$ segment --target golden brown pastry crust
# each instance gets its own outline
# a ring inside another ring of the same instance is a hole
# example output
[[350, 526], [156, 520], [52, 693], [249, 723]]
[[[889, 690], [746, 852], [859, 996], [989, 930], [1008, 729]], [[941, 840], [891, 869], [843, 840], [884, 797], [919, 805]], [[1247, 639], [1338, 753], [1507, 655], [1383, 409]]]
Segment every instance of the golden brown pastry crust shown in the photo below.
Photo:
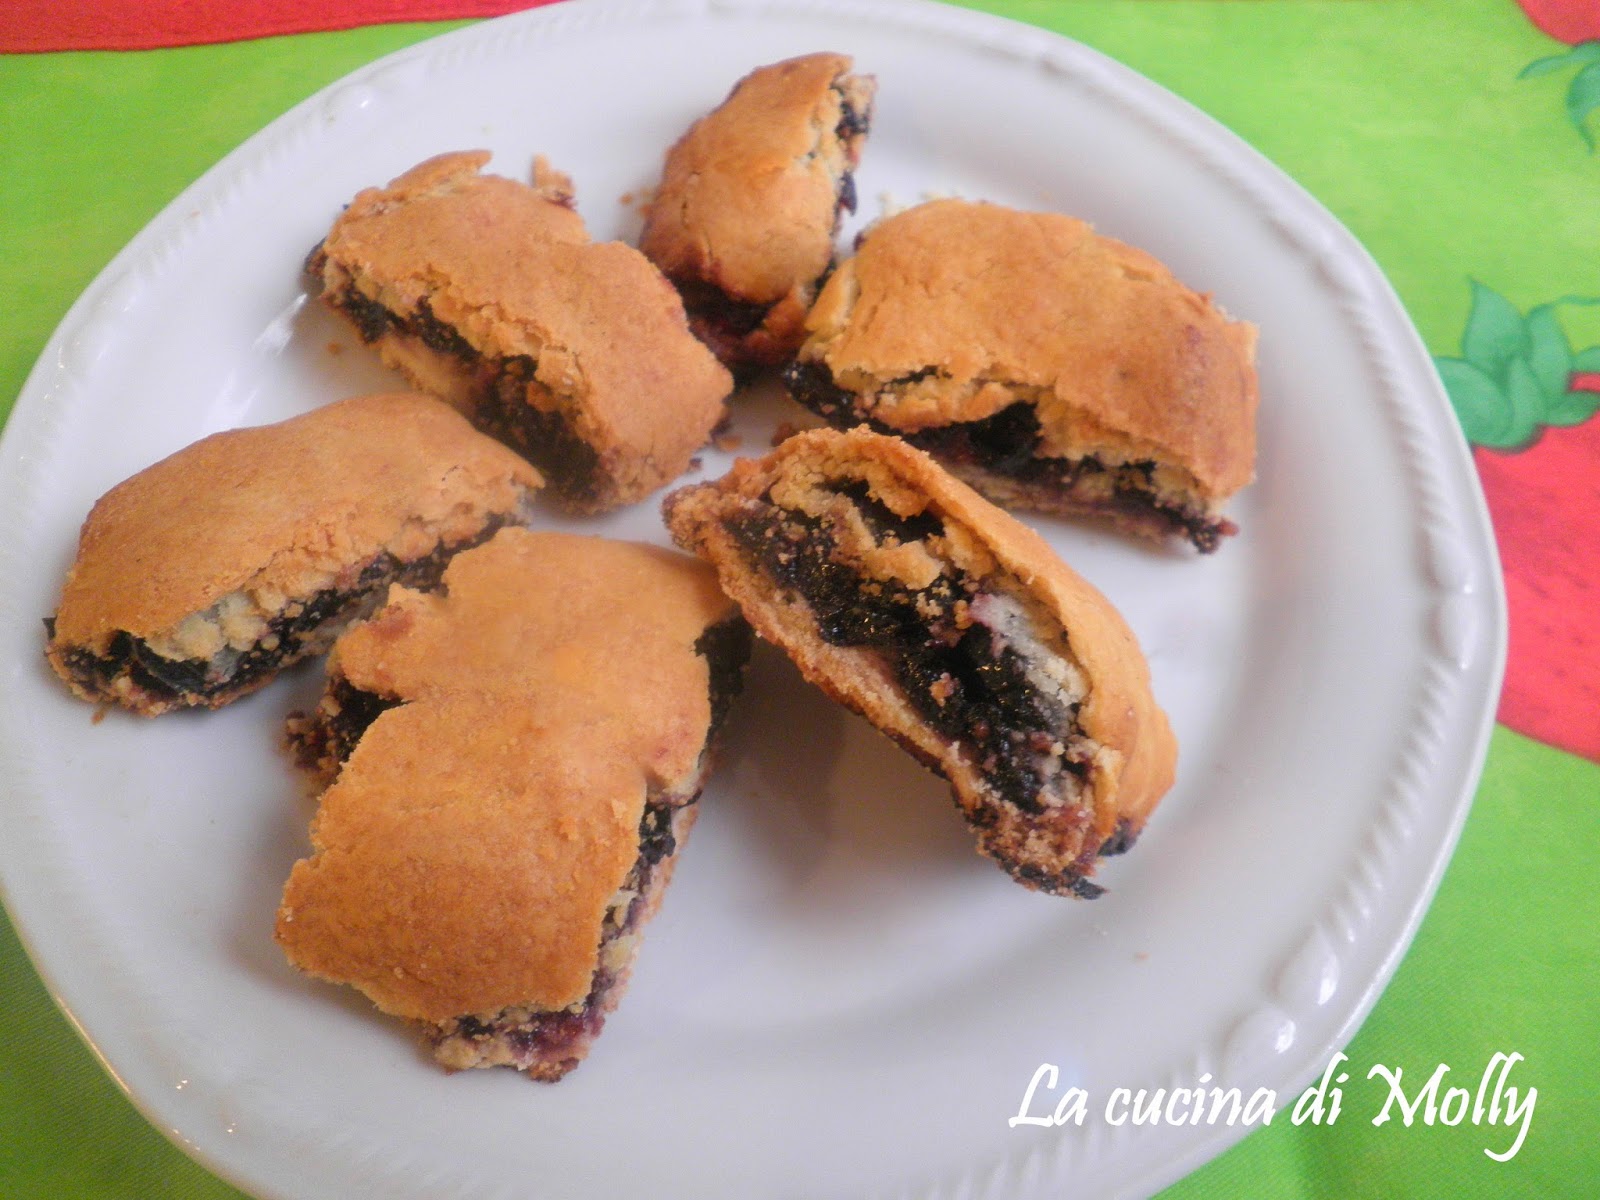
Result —
[[709, 716], [706, 660], [693, 647], [706, 628], [734, 614], [711, 572], [695, 560], [664, 548], [561, 533], [506, 529], [483, 546], [455, 557], [443, 575], [441, 590], [426, 592], [393, 587], [384, 608], [340, 638], [329, 657], [328, 672], [365, 691], [409, 701], [457, 691], [502, 694], [534, 712], [566, 708], [582, 699], [604, 706], [641, 759], [653, 784], [671, 790], [691, 779], [703, 747]]
[[816, 53], [761, 67], [741, 79], [720, 106], [694, 124], [669, 151], [639, 239], [641, 250], [678, 284], [706, 284], [736, 303], [775, 307], [744, 344], [726, 348], [725, 359], [772, 363], [791, 357], [803, 334], [801, 323], [817, 282], [832, 263], [839, 208], [855, 206], [850, 174], [858, 162], [875, 88], [872, 78], [849, 74], [853, 61], [843, 54]]
[[[208, 658], [231, 633], [237, 650], [261, 635], [260, 622], [324, 588], [350, 586], [353, 574], [382, 553], [405, 563], [475, 538], [499, 519], [522, 519], [529, 497], [543, 482], [537, 470], [435, 399], [409, 392], [353, 397], [271, 425], [220, 432], [187, 447], [114, 487], [94, 505], [81, 531], [77, 555], [64, 584], [49, 649], [50, 660], [70, 683], [62, 658], [71, 650], [103, 655], [119, 633], [149, 642], [179, 657]], [[238, 599], [221, 621], [196, 622], [230, 597]], [[84, 697], [137, 700], [132, 694]]]
[[[1253, 326], [1228, 319], [1208, 298], [1187, 288], [1151, 255], [1096, 233], [1084, 222], [1058, 214], [1016, 211], [996, 204], [950, 199], [921, 204], [877, 223], [830, 278], [809, 315], [800, 362], [824, 364], [836, 384], [860, 399], [853, 417], [905, 434], [992, 417], [1018, 401], [1034, 406], [1040, 430], [1034, 458], [1097, 458], [1107, 465], [1151, 460], [1180, 488], [1212, 509], [1252, 480], [1254, 469], [1257, 396]], [[1014, 486], [1007, 498], [1049, 508], [1046, 496]]]
[[1007, 818], [980, 830], [980, 846], [1026, 883], [1047, 887], [1089, 873], [1099, 848], [1136, 836], [1174, 779], [1176, 747], [1168, 722], [1151, 694], [1148, 667], [1131, 629], [1101, 594], [1062, 562], [1038, 534], [987, 501], [903, 440], [862, 430], [814, 430], [792, 436], [763, 460], [739, 460], [723, 480], [675, 490], [665, 502], [668, 525], [679, 544], [707, 559], [757, 632], [787, 651], [807, 678], [859, 713], [951, 781], [961, 808], [971, 817], [987, 809], [984, 767], [920, 716], [884, 660], [869, 648], [831, 644], [818, 634], [816, 616], [802, 597], [787, 593], [752, 563], [728, 523], [770, 505], [824, 515], [832, 503], [827, 484], [865, 479], [874, 499], [902, 516], [928, 514], [941, 519], [944, 545], [936, 556], [916, 542], [867, 550], [856, 559], [872, 576], [919, 588], [938, 575], [941, 560], [1011, 595], [1062, 630], [1084, 692], [1076, 714], [1077, 730], [1098, 748], [1086, 778], [1081, 828], [1064, 836]]
[[[604, 715], [581, 709], [534, 712], [498, 696], [466, 692], [387, 710], [372, 724], [319, 806], [312, 833], [314, 853], [291, 871], [278, 916], [277, 938], [294, 964], [312, 975], [358, 987], [385, 1013], [432, 1022], [523, 1003], [554, 1010], [579, 1002], [589, 992], [604, 911], [634, 861], [646, 787], [644, 773]], [[569, 745], [585, 746], [585, 753], [562, 752]]]
[[[569, 181], [541, 165], [534, 187], [482, 172], [488, 153], [462, 152], [429, 159], [382, 188], [365, 189], [343, 212], [309, 263], [330, 306], [350, 317], [387, 362], [523, 450], [548, 471], [566, 504], [587, 512], [632, 503], [683, 472], [722, 416], [732, 379], [688, 330], [681, 301], [671, 286], [639, 252], [618, 242], [592, 243], [575, 211]], [[543, 426], [530, 430], [527, 409], [554, 416], [594, 460], [575, 465], [571, 479], [561, 470], [566, 447]]]
[[686, 804], [698, 790], [711, 716], [708, 662], [695, 645], [708, 628], [735, 614], [704, 565], [660, 548], [579, 536], [508, 529], [453, 560], [436, 594], [394, 588], [385, 609], [341, 639], [329, 661], [330, 684], [339, 679], [398, 703], [371, 723], [321, 802], [313, 833], [314, 853], [291, 873], [278, 923], [278, 938], [293, 963], [317, 976], [357, 986], [387, 1013], [434, 1022], [516, 1006], [558, 1010], [583, 1000], [595, 975], [606, 910], [640, 854], [640, 824], [647, 796], [665, 793]]

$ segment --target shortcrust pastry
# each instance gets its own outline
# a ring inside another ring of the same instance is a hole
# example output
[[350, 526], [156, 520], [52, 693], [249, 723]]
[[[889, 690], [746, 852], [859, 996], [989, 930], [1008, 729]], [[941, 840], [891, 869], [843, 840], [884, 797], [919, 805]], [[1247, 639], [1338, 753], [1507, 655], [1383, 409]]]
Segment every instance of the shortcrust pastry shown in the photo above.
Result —
[[460, 152], [429, 159], [386, 185], [358, 193], [308, 259], [307, 271], [325, 299], [389, 365], [402, 371], [419, 388], [448, 400], [483, 428], [519, 450], [545, 473], [556, 498], [575, 511], [600, 511], [631, 503], [683, 473], [724, 415], [732, 378], [689, 330], [679, 295], [642, 254], [621, 242], [591, 242], [574, 206], [570, 180], [539, 162], [532, 185], [483, 173], [487, 152]]
[[1208, 298], [1187, 288], [1151, 255], [1096, 233], [1082, 221], [1058, 214], [1023, 212], [990, 203], [949, 199], [929, 202], [888, 217], [871, 228], [826, 284], [807, 318], [808, 337], [786, 378], [794, 398], [838, 428], [862, 425], [903, 436], [1002, 506], [1105, 518], [1131, 532], [1158, 539], [1182, 538], [1208, 553], [1237, 528], [1221, 511], [1225, 502], [1254, 477], [1257, 395], [1254, 327], [1228, 318]]
[[541, 478], [535, 469], [434, 398], [398, 392], [350, 398], [275, 424], [217, 433], [175, 453], [111, 489], [90, 511], [49, 632], [47, 659], [76, 695], [152, 715], [187, 706], [216, 707], [264, 685], [289, 663], [324, 650], [349, 623], [374, 609], [391, 581], [425, 586], [437, 578], [452, 553], [483, 540], [500, 527], [528, 521]]
[[276, 934], [290, 961], [313, 975], [357, 987], [384, 1012], [418, 1023], [437, 1060], [449, 1069], [510, 1065], [542, 1080], [557, 1080], [583, 1059], [624, 989], [644, 924], [657, 906], [693, 817], [718, 733], [749, 650], [749, 630], [704, 564], [662, 548], [510, 528], [453, 561], [435, 593], [394, 588], [383, 610], [342, 637], [329, 658], [327, 687], [314, 713], [291, 720], [289, 734], [303, 762], [334, 782], [321, 798], [313, 827], [313, 854], [295, 866], [285, 889]]

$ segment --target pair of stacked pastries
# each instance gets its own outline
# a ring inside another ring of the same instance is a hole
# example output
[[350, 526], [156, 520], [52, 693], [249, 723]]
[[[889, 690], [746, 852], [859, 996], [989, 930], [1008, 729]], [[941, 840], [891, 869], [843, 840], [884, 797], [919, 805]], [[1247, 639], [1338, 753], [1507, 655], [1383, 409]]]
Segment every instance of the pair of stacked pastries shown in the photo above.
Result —
[[[308, 856], [290, 872], [275, 931], [290, 962], [316, 976], [359, 988], [383, 1011], [414, 1022], [446, 1068], [505, 1065], [554, 1081], [582, 1060], [619, 995], [686, 836], [755, 632], [787, 651], [805, 675], [947, 779], [981, 850], [1029, 889], [1092, 898], [1097, 860], [1128, 849], [1173, 781], [1176, 746], [1133, 633], [1114, 608], [1005, 506], [1095, 516], [1136, 534], [1212, 550], [1234, 529], [1221, 507], [1253, 472], [1254, 337], [1150, 258], [1070, 218], [955, 200], [921, 205], [873, 224], [841, 262], [834, 246], [871, 123], [876, 86], [840, 54], [813, 54], [755, 70], [669, 150], [637, 247], [589, 239], [568, 178], [540, 159], [528, 184], [484, 173], [485, 152], [445, 153], [355, 197], [305, 263], [323, 300], [417, 391], [350, 398], [274, 425], [215, 434], [121, 483], [93, 506], [48, 633], [47, 659], [77, 696], [147, 715], [229, 703], [302, 658], [326, 655], [326, 686], [314, 711], [290, 718], [288, 745], [321, 788]], [[534, 529], [540, 490], [572, 512], [595, 513], [637, 503], [682, 474], [725, 417], [734, 380], [777, 371], [798, 403], [825, 422], [715, 480], [678, 489], [662, 505], [668, 532], [689, 553]]]
[[273, 425], [225, 431], [186, 448], [116, 486], [93, 506], [49, 630], [48, 661], [77, 696], [149, 716], [235, 701], [301, 659], [326, 653], [326, 688], [314, 711], [290, 718], [289, 744], [323, 790], [312, 828], [312, 855], [293, 867], [278, 916], [277, 938], [291, 961], [312, 974], [358, 987], [384, 1011], [418, 1023], [439, 1061], [452, 1068], [511, 1064], [540, 1079], [557, 1080], [583, 1058], [625, 985], [644, 923], [656, 909], [689, 826], [749, 650], [749, 630], [704, 563], [655, 546], [530, 530], [541, 473], [438, 399], [410, 392], [353, 397]]

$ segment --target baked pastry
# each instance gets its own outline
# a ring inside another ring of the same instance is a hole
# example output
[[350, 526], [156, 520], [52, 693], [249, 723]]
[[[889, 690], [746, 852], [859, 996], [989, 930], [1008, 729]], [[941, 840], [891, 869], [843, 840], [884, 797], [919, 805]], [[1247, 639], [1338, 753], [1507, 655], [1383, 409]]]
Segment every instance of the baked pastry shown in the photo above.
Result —
[[714, 744], [749, 651], [749, 630], [702, 563], [661, 548], [509, 528], [453, 561], [436, 593], [394, 588], [383, 610], [342, 637], [330, 657], [328, 687], [314, 712], [289, 724], [303, 761], [337, 777], [318, 803], [311, 856], [295, 865], [286, 886], [275, 933], [291, 962], [315, 976], [357, 987], [384, 1012], [418, 1023], [438, 1062], [451, 1069], [510, 1065], [542, 1080], [557, 1080], [583, 1059], [625, 986], [644, 923], [656, 909], [694, 815]]
[[308, 259], [308, 272], [324, 298], [390, 366], [401, 370], [420, 389], [440, 396], [525, 455], [545, 473], [557, 498], [576, 511], [599, 511], [634, 502], [682, 473], [723, 416], [732, 378], [690, 332], [676, 291], [638, 251], [619, 242], [592, 243], [575, 211], [570, 180], [539, 162], [532, 186], [481, 172], [489, 153], [463, 152], [431, 158], [383, 187], [359, 192]]
[[1155, 538], [1182, 537], [1208, 553], [1237, 528], [1221, 511], [1224, 502], [1253, 478], [1257, 397], [1253, 326], [1231, 320], [1206, 297], [1186, 288], [1160, 262], [1069, 217], [952, 199], [925, 203], [880, 221], [829, 279], [807, 319], [807, 339], [786, 379], [795, 399], [839, 428], [862, 424], [904, 436], [1002, 506], [1105, 517], [1130, 532]]
[[849, 74], [853, 60], [842, 54], [817, 53], [761, 67], [740, 80], [720, 106], [694, 124], [666, 154], [662, 179], [648, 208], [639, 246], [683, 292], [692, 328], [736, 373], [789, 361], [803, 338], [802, 322], [818, 282], [832, 264], [840, 212], [855, 210], [854, 174], [870, 122], [875, 83], [871, 77]]
[[1148, 669], [1132, 632], [1104, 597], [1064, 564], [1034, 532], [985, 500], [901, 439], [869, 432], [820, 429], [794, 435], [761, 461], [739, 460], [723, 479], [676, 490], [665, 499], [667, 522], [678, 544], [707, 558], [758, 634], [784, 648], [808, 679], [867, 719], [947, 780], [982, 850], [1028, 888], [1089, 898], [1104, 890], [1090, 879], [1099, 857], [1127, 849], [1174, 778], [1176, 747], [1168, 722], [1152, 696]]
[[530, 516], [541, 475], [515, 453], [473, 429], [461, 416], [430, 396], [399, 393], [353, 397], [278, 423], [218, 433], [185, 448], [114, 487], [92, 507], [54, 617], [48, 620], [47, 660], [75, 694], [151, 716], [184, 706], [218, 706], [264, 685], [283, 667], [326, 648], [341, 629], [375, 608], [389, 582], [426, 586], [438, 577], [450, 555]]

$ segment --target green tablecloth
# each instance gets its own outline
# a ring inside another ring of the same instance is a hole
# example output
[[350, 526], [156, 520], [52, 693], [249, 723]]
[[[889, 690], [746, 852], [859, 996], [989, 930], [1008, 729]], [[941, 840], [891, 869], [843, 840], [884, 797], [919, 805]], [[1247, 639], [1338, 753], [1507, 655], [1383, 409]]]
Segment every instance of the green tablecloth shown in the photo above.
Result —
[[[1600, 163], [1586, 142], [1583, 117], [1600, 98], [1600, 54], [1580, 48], [1519, 78], [1528, 64], [1568, 52], [1510, 0], [972, 0], [971, 6], [1046, 26], [1109, 53], [1222, 120], [1308, 188], [1362, 239], [1388, 273], [1433, 352], [1444, 359], [1452, 390], [1477, 440], [1528, 442], [1485, 404], [1544, 405], [1552, 426], [1530, 446], [1502, 455], [1490, 497], [1501, 539], [1565, 547], [1553, 560], [1507, 553], [1508, 569], [1551, 613], [1513, 633], [1511, 677], [1550, 712], [1509, 701], [1501, 716], [1532, 736], [1498, 728], [1475, 806], [1437, 898], [1393, 981], [1351, 1044], [1346, 1119], [1330, 1127], [1294, 1126], [1281, 1117], [1170, 1190], [1170, 1197], [1589, 1196], [1600, 1194], [1600, 950], [1590, 903], [1593, 847], [1600, 844], [1600, 769], [1594, 735], [1600, 721], [1600, 658], [1592, 629], [1600, 610], [1600, 422], [1585, 415], [1586, 372], [1600, 371], [1600, 308], [1577, 302], [1600, 294]], [[292, 104], [364, 62], [450, 26], [400, 25], [195, 49], [0, 57], [0, 414], [6, 412], [56, 322], [113, 254], [203, 169]], [[50, 1001], [10, 928], [0, 920], [0, 1197], [214, 1198], [238, 1194], [191, 1162], [139, 1117]], [[1514, 1082], [1540, 1090], [1525, 1146], [1510, 1162], [1491, 1161], [1483, 1128], [1372, 1126], [1387, 1087], [1363, 1077], [1372, 1063], [1403, 1067], [1412, 1081], [1445, 1064], [1470, 1085], [1498, 1051], [1523, 1054]], [[1525, 0], [1570, 41], [1600, 37], [1600, 4]], [[1533, 513], [1502, 481], [1517, 469], [1561, 483], [1553, 502]]]

